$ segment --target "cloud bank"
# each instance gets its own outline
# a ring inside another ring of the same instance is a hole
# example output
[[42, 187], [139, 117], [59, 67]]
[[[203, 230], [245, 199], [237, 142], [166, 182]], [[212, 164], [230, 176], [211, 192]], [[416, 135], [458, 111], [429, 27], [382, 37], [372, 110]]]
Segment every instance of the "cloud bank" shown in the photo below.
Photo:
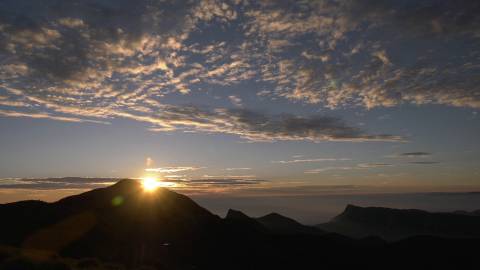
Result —
[[[388, 134], [377, 134], [357, 129], [335, 117], [270, 114], [248, 109], [248, 99], [230, 90], [239, 89], [265, 101], [278, 99], [334, 109], [348, 107], [360, 108], [391, 107], [403, 104], [437, 104], [456, 107], [480, 108], [480, 22], [478, 1], [421, 0], [393, 1], [267, 1], [152, 1], [104, 0], [70, 1], [56, 0], [40, 1], [30, 0], [22, 1], [4, 0], [0, 4], [0, 115], [8, 117], [30, 117], [72, 122], [106, 123], [119, 118], [147, 123], [155, 131], [172, 131], [177, 130], [230, 134], [254, 141], [297, 140], [320, 141], [402, 141], [401, 137]], [[234, 109], [216, 105], [208, 108], [188, 104], [189, 96], [209, 98], [205, 90], [222, 88]]]

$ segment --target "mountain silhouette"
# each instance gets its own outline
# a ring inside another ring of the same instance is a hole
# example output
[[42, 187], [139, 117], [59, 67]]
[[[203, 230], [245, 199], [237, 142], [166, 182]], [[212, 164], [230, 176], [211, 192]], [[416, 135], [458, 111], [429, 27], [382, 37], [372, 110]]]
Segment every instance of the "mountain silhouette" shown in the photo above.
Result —
[[[65, 258], [66, 262], [79, 261], [73, 268], [106, 269], [93, 267], [97, 260], [134, 269], [147, 266], [156, 269], [303, 269], [311, 268], [344, 269], [358, 268], [385, 269], [386, 264], [392, 269], [424, 269], [426, 265], [437, 268], [466, 266], [463, 270], [477, 264], [476, 246], [480, 243], [479, 239], [446, 239], [435, 237], [417, 237], [393, 243], [388, 243], [376, 237], [369, 237], [357, 240], [334, 233], [325, 233], [319, 229], [303, 225], [292, 219], [274, 213], [258, 218], [252, 218], [239, 211], [229, 210], [225, 218], [214, 215], [187, 197], [164, 188], [149, 192], [143, 190], [139, 182], [134, 180], [123, 180], [114, 185], [71, 196], [52, 203], [37, 201], [25, 201], [0, 205], [0, 244], [18, 255], [4, 255], [0, 246], [0, 269], [71, 269], [48, 266], [57, 264], [49, 262]], [[363, 210], [350, 205], [345, 212], [338, 217], [338, 221], [349, 219], [355, 220], [363, 216]], [[462, 218], [472, 218], [466, 215], [450, 214]], [[372, 221], [384, 224], [383, 217]], [[366, 221], [376, 216], [374, 212]], [[398, 263], [388, 265], [393, 261]]]
[[283, 216], [277, 213], [271, 213], [264, 216], [257, 218], [256, 220], [272, 232], [276, 233], [285, 234], [324, 234], [325, 232], [317, 228], [309, 226], [306, 226], [298, 222], [293, 219]]
[[396, 209], [377, 207], [361, 207], [352, 205], [348, 205], [343, 212], [328, 223], [317, 225], [317, 227], [330, 232], [334, 232], [351, 237], [360, 238], [370, 236], [378, 236], [388, 240], [399, 240], [413, 236], [424, 235], [459, 238], [480, 238], [480, 216], [470, 215], [461, 215], [453, 213], [432, 213], [425, 211], [413, 209]]
[[253, 233], [267, 233], [267, 228], [255, 219], [248, 216], [242, 212], [237, 210], [231, 209], [229, 209], [225, 217], [225, 222], [232, 228], [234, 228], [242, 230], [248, 230]]
[[480, 209], [472, 211], [469, 212], [469, 211], [458, 210], [451, 213], [457, 214], [473, 216], [480, 216]]
[[[187, 197], [163, 188], [158, 189], [154, 192], [144, 192], [137, 180], [123, 180], [112, 186], [94, 190], [78, 195], [72, 196], [50, 204], [35, 201], [7, 204], [0, 206], [0, 215], [9, 217], [0, 224], [0, 237], [3, 243], [28, 249], [42, 250], [48, 253], [57, 253], [77, 257], [99, 257], [111, 260], [120, 260], [132, 263], [139, 261], [155, 263], [152, 259], [160, 259], [166, 247], [173, 249], [180, 248], [187, 254], [193, 253], [194, 243], [212, 235], [222, 220], [198, 205]], [[153, 251], [156, 256], [148, 253]]]

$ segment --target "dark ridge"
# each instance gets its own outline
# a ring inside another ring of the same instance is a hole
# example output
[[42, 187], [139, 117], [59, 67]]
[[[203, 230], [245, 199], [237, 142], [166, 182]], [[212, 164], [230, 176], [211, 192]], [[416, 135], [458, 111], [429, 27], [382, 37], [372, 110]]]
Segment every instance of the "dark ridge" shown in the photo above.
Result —
[[[370, 269], [385, 269], [385, 265], [395, 261], [394, 269], [414, 269], [418, 263], [420, 269], [426, 265], [433, 269], [442, 269], [447, 266], [451, 269], [475, 269], [467, 266], [477, 265], [477, 248], [480, 243], [479, 239], [444, 239], [436, 237], [417, 237], [396, 243], [388, 243], [376, 237], [365, 237], [358, 240], [336, 233], [323, 233], [319, 230], [301, 224], [290, 218], [274, 213], [255, 219], [237, 210], [229, 210], [226, 217], [222, 219], [201, 207], [188, 197], [162, 188], [147, 193], [136, 180], [122, 180], [114, 185], [68, 197], [53, 203], [46, 203], [38, 201], [27, 201], [0, 205], [0, 269], [97, 269], [106, 262], [120, 264], [124, 266], [109, 269], [145, 269], [141, 266], [152, 266], [156, 269], [219, 269], [308, 269], [312, 268], [339, 269], [363, 268]], [[364, 208], [351, 205], [337, 219], [336, 225], [345, 222], [365, 234], [362, 230], [373, 227], [372, 232], [384, 232], [386, 211], [390, 232], [404, 228], [405, 224], [398, 216], [406, 211], [383, 208]], [[64, 262], [76, 262], [71, 268], [56, 268], [43, 262], [65, 258]], [[461, 220], [477, 218], [458, 214], [448, 214]], [[17, 255], [12, 256], [3, 254], [2, 244]], [[417, 213], [424, 214], [425, 212], [412, 210], [406, 214]], [[364, 216], [375, 218], [372, 222]], [[452, 226], [453, 222], [447, 223], [443, 226]]]
[[480, 216], [462, 215], [451, 213], [431, 213], [426, 211], [413, 209], [395, 209], [379, 207], [361, 207], [353, 205], [348, 205], [343, 212], [328, 223], [317, 225], [317, 227], [330, 232], [334, 232], [357, 238], [361, 238], [371, 236], [378, 236], [388, 240], [396, 240], [418, 235], [428, 235], [446, 237], [458, 237], [463, 238], [480, 237]]
[[225, 218], [226, 223], [232, 230], [240, 232], [242, 231], [246, 231], [250, 234], [254, 234], [265, 233], [267, 232], [267, 228], [266, 228], [259, 222], [255, 219], [248, 216], [242, 212], [234, 209], [229, 209]]
[[277, 213], [271, 213], [256, 219], [264, 226], [273, 232], [283, 234], [324, 234], [323, 231], [314, 227], [307, 226], [300, 223], [295, 220], [281, 215]]
[[480, 216], [480, 210], [468, 211], [459, 210], [457, 211], [452, 212], [452, 213], [461, 215], [476, 216]]
[[237, 210], [231, 209], [229, 209], [226, 215], [225, 219], [236, 220], [250, 220], [251, 218], [242, 212]]

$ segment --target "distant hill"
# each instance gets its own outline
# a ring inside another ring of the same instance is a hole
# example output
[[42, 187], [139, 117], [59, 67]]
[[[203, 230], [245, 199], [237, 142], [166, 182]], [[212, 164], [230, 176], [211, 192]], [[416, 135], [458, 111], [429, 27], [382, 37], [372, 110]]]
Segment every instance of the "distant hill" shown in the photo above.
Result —
[[286, 217], [276, 213], [272, 213], [255, 219], [261, 224], [270, 230], [271, 232], [283, 234], [325, 234], [325, 232], [317, 228], [301, 224], [293, 219]]
[[361, 207], [352, 205], [348, 205], [344, 211], [329, 222], [315, 226], [328, 232], [334, 232], [351, 237], [360, 238], [370, 236], [378, 236], [388, 240], [399, 240], [413, 236], [424, 235], [460, 238], [480, 238], [480, 216], [476, 216], [472, 214], [442, 213], [431, 213], [426, 211], [411, 209], [396, 209], [377, 207]]
[[452, 212], [452, 213], [457, 214], [473, 216], [480, 216], [480, 208], [479, 210], [469, 211], [471, 212], [467, 211], [460, 210]]
[[[173, 270], [188, 269], [308, 269], [312, 268], [339, 269], [365, 268], [370, 269], [385, 269], [385, 265], [390, 265], [389, 269], [425, 269], [425, 264], [439, 270], [448, 266], [465, 269], [477, 264], [477, 249], [480, 239], [447, 239], [427, 237], [413, 238], [394, 243], [388, 243], [374, 236], [358, 240], [334, 233], [325, 233], [319, 229], [303, 225], [292, 219], [274, 213], [258, 218], [251, 218], [239, 211], [230, 210], [225, 218], [218, 217], [185, 196], [163, 188], [150, 192], [145, 192], [138, 181], [122, 180], [114, 185], [65, 198], [57, 202], [25, 201], [0, 205], [0, 246], [0, 270], [93, 269], [121, 269], [117, 265], [123, 265], [130, 269], [169, 269]], [[356, 220], [365, 214], [351, 205], [339, 220]], [[386, 221], [375, 212], [365, 218], [382, 226]], [[449, 214], [461, 218], [473, 218], [467, 215]], [[393, 227], [403, 223], [392, 222]]]

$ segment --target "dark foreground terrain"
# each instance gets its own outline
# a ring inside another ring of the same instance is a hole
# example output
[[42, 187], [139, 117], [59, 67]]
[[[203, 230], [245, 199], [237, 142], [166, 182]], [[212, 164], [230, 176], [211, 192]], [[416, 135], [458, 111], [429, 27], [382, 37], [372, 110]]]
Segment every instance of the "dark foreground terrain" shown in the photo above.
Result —
[[251, 218], [238, 211], [230, 210], [223, 219], [202, 208], [189, 198], [166, 189], [159, 189], [154, 192], [144, 192], [138, 181], [124, 180], [112, 186], [65, 198], [57, 202], [25, 201], [0, 205], [0, 269], [480, 269], [478, 255], [480, 224], [478, 215], [461, 213], [445, 214], [434, 214], [415, 210], [398, 210], [382, 208], [363, 208], [350, 206], [339, 216], [330, 222], [315, 227], [305, 226], [291, 219], [274, 213], [260, 218]]

